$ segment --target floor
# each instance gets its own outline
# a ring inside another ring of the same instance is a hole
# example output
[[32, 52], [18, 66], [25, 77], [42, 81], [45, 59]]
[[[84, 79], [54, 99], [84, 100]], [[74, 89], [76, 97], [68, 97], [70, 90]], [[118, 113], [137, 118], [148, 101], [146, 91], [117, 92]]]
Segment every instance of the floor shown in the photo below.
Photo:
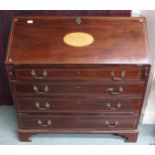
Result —
[[139, 145], [144, 144], [155, 144], [155, 125], [140, 125], [139, 129], [140, 131], [138, 138], [137, 143], [124, 143], [124, 141], [121, 137], [108, 134], [42, 134], [34, 135], [32, 138], [32, 142], [20, 142], [18, 139], [17, 131], [18, 127], [16, 119], [15, 109], [11, 106], [0, 106], [0, 144], [3, 145], [13, 145], [18, 144], [16, 145], [25, 144], [30, 144], [37, 145], [41, 144], [44, 145], [48, 144], [59, 145], [98, 145], [98, 144], [103, 145], [108, 145], [106, 144], [112, 145], [137, 144]]

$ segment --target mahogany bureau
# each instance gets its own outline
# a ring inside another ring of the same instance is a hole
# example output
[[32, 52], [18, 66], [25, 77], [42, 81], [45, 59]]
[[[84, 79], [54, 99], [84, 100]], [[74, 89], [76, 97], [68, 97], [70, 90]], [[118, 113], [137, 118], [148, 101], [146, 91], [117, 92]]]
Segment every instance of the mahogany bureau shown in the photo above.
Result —
[[22, 141], [30, 141], [29, 137], [34, 134], [45, 133], [106, 133], [119, 135], [124, 137], [129, 142], [133, 142], [137, 141], [139, 120], [145, 95], [146, 88], [151, 66], [148, 49], [147, 37], [145, 19], [142, 17], [15, 17], [13, 21], [9, 39], [8, 50], [6, 58], [6, 66], [13, 99], [16, 109], [19, 126], [19, 139]]

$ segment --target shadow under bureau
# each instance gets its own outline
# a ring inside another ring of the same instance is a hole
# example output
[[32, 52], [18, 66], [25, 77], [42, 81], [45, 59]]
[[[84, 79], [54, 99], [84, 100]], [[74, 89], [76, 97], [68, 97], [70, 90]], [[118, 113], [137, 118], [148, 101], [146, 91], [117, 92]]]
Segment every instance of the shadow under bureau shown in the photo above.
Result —
[[16, 109], [19, 126], [19, 139], [22, 141], [30, 141], [29, 137], [34, 134], [45, 133], [108, 133], [123, 136], [129, 142], [136, 142], [138, 134], [138, 125], [140, 117], [149, 75], [151, 65], [149, 57], [145, 19], [142, 17], [15, 17], [13, 21], [9, 39], [8, 52], [6, 58], [6, 66], [13, 99]]

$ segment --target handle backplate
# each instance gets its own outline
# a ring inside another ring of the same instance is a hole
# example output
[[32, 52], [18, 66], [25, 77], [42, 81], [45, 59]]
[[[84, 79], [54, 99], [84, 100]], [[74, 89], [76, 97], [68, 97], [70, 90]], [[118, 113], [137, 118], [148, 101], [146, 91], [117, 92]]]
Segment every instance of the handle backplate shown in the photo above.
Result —
[[35, 84], [33, 87], [33, 91], [34, 90], [36, 94], [40, 94], [41, 95], [47, 93], [49, 90], [49, 88], [46, 84], [43, 90], [41, 92], [39, 89]]
[[124, 90], [122, 86], [118, 86], [118, 88], [114, 89], [116, 88], [111, 87], [106, 89], [107, 93], [108, 92], [112, 95], [117, 95], [123, 92]]
[[52, 125], [52, 121], [50, 120], [49, 120], [45, 123], [44, 123], [40, 120], [37, 121], [38, 125], [39, 125], [43, 127], [47, 127]]
[[31, 74], [34, 78], [38, 80], [42, 80], [46, 78], [48, 74], [47, 71], [48, 70], [43, 70], [42, 75], [43, 76], [38, 76], [36, 72], [34, 71], [36, 70], [31, 70]]
[[122, 71], [120, 75], [120, 77], [116, 77], [114, 71], [112, 71], [110, 75], [111, 75], [112, 80], [117, 81], [123, 80], [124, 79], [126, 74], [125, 71]]
[[107, 120], [106, 119], [105, 123], [107, 127], [112, 128], [117, 127], [119, 123], [119, 121], [117, 119], [115, 122], [111, 122]]
[[49, 102], [46, 102], [44, 107], [41, 107], [40, 103], [38, 102], [35, 103], [36, 108], [38, 108], [40, 110], [47, 110], [51, 107], [50, 106]]
[[122, 104], [120, 102], [115, 105], [117, 106], [113, 106], [111, 105], [113, 104], [109, 103], [106, 104], [107, 108], [111, 109], [112, 110], [116, 110], [121, 108], [122, 106]]

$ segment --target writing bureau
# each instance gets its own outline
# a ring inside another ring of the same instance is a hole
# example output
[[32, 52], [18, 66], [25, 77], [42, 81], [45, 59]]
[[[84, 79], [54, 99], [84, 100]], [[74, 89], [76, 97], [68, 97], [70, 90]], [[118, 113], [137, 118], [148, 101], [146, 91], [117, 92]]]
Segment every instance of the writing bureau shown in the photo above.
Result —
[[142, 17], [14, 17], [9, 39], [8, 50], [6, 58], [6, 66], [11, 90], [14, 103], [16, 109], [19, 126], [19, 139], [22, 141], [30, 141], [29, 137], [34, 134], [43, 133], [108, 133], [123, 136], [129, 142], [133, 142], [137, 141], [139, 120], [143, 103], [151, 65], [149, 57], [145, 19]]

